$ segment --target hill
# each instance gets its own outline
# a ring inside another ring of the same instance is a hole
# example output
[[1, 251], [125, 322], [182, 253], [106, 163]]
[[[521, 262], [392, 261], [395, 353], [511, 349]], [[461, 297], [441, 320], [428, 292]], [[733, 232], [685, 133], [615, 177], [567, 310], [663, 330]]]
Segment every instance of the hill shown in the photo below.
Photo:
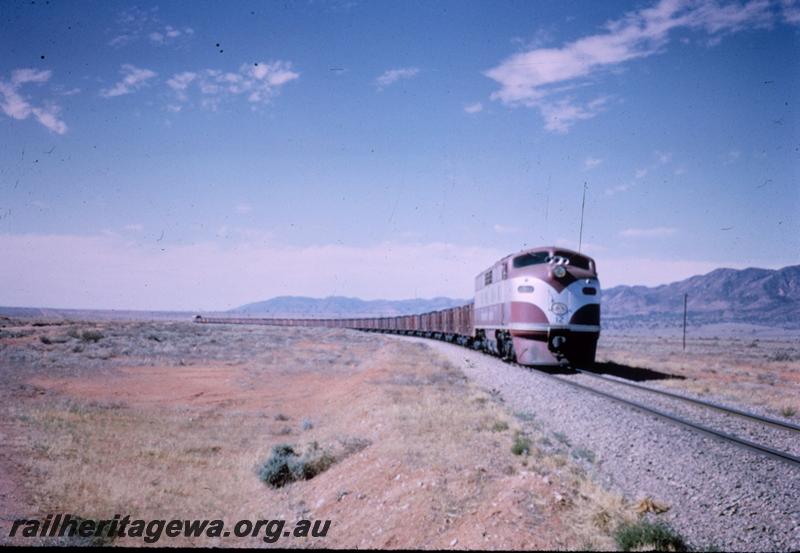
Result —
[[603, 313], [604, 327], [617, 328], [642, 325], [671, 326], [682, 323], [684, 294], [688, 294], [688, 318], [691, 325], [723, 323], [745, 323], [787, 328], [800, 328], [800, 264], [775, 270], [752, 268], [740, 270], [723, 268], [677, 282], [656, 287], [634, 286], [617, 286], [603, 291]]

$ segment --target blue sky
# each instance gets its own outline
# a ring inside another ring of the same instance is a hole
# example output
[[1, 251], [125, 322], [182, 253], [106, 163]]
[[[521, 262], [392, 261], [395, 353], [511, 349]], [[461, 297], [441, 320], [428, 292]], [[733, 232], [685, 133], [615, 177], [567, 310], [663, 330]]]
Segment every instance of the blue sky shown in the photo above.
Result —
[[402, 298], [441, 295], [471, 297], [472, 276], [501, 256], [528, 246], [556, 244], [577, 249], [583, 189], [587, 190], [582, 248], [597, 259], [603, 285], [665, 283], [720, 267], [778, 267], [800, 262], [800, 214], [798, 102], [800, 3], [791, 1], [666, 0], [646, 2], [302, 2], [174, 3], [68, 2], [3, 2], [0, 17], [0, 305], [152, 309], [221, 309], [281, 294]]

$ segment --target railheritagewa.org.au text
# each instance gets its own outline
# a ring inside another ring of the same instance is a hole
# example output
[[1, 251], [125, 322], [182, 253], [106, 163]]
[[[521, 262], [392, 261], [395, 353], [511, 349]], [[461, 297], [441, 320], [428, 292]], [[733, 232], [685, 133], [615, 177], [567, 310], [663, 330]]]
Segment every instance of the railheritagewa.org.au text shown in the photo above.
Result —
[[70, 537], [115, 539], [124, 537], [141, 539], [146, 543], [155, 543], [164, 538], [248, 538], [260, 537], [265, 543], [273, 543], [282, 538], [325, 538], [331, 526], [331, 520], [300, 520], [292, 524], [280, 519], [268, 520], [240, 520], [230, 526], [222, 520], [174, 519], [170, 520], [162, 519], [143, 520], [117, 514], [112, 519], [100, 520], [90, 520], [68, 514], [52, 514], [43, 519], [18, 519], [13, 522], [7, 537], [40, 538], [57, 538]]

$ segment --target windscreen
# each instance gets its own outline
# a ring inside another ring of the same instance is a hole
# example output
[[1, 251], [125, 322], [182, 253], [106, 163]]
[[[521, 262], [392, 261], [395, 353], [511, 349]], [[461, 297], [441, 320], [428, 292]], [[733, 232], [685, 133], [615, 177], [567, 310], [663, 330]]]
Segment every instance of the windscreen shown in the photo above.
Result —
[[513, 268], [520, 268], [537, 264], [546, 263], [550, 256], [549, 252], [544, 251], [542, 252], [527, 253], [516, 257], [513, 261]]

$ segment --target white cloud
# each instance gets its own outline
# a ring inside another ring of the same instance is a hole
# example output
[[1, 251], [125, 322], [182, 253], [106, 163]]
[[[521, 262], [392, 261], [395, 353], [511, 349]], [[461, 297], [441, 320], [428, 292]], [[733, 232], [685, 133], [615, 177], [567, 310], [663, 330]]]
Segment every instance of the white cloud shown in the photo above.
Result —
[[113, 47], [121, 47], [135, 40], [133, 36], [125, 33], [118, 35], [111, 39], [108, 44]]
[[41, 107], [32, 107], [31, 110], [35, 118], [44, 126], [53, 132], [60, 134], [64, 134], [67, 130], [67, 126], [63, 121], [59, 119], [60, 107], [52, 103]]
[[619, 233], [621, 237], [636, 238], [645, 238], [666, 237], [674, 235], [677, 233], [677, 229], [672, 227], [654, 227], [650, 228], [631, 228], [623, 230]]
[[[486, 248], [440, 243], [401, 243], [387, 242], [363, 247], [326, 244], [299, 247], [275, 243], [263, 235], [245, 240], [232, 238], [189, 245], [135, 241], [120, 236], [24, 235], [0, 235], [0, 249], [10, 270], [0, 271], [0, 305], [135, 309], [225, 309], [278, 295], [304, 295], [320, 297], [335, 294], [360, 296], [367, 299], [445, 296], [468, 298], [472, 296], [473, 276], [509, 252]], [[281, 267], [314, 267], [310, 270], [293, 271], [291, 279]]]
[[583, 120], [591, 119], [604, 110], [604, 107], [609, 98], [607, 97], [598, 97], [589, 102], [584, 105], [580, 105], [572, 97], [553, 102], [544, 102], [539, 103], [538, 107], [545, 123], [546, 130], [560, 134], [566, 133], [577, 122]]
[[464, 106], [464, 110], [466, 113], [473, 114], [481, 112], [483, 109], [483, 104], [480, 102], [475, 102]]
[[529, 38], [521, 37], [512, 37], [510, 41], [518, 50], [525, 51], [543, 47], [546, 44], [553, 42], [555, 35], [555, 26], [551, 27], [541, 27], [534, 32], [533, 36]]
[[156, 45], [165, 45], [170, 43], [182, 36], [190, 36], [194, 34], [193, 28], [188, 27], [181, 29], [174, 28], [170, 25], [166, 25], [163, 29], [151, 31], [148, 35], [150, 42]]
[[741, 151], [737, 150], [730, 150], [724, 157], [724, 164], [731, 164], [736, 162], [741, 156]]
[[237, 72], [225, 72], [214, 69], [207, 69], [196, 72], [189, 71], [175, 74], [166, 83], [173, 90], [178, 100], [184, 102], [189, 101], [189, 93], [193, 88], [199, 95], [199, 105], [209, 109], [216, 109], [225, 97], [234, 96], [245, 96], [250, 103], [269, 103], [284, 85], [299, 78], [300, 74], [293, 70], [291, 62], [282, 61], [260, 62], [252, 64], [242, 64]]
[[419, 73], [419, 69], [415, 67], [408, 67], [404, 68], [391, 69], [386, 71], [378, 77], [376, 78], [375, 83], [379, 90], [384, 88], [402, 79], [411, 79]]
[[117, 16], [116, 21], [115, 36], [107, 42], [111, 47], [120, 48], [137, 41], [146, 39], [151, 45], [162, 46], [185, 40], [194, 34], [194, 30], [190, 27], [178, 27], [162, 22], [158, 15], [158, 7], [152, 7], [148, 9], [143, 9], [135, 6], [121, 11]]
[[132, 232], [141, 232], [144, 228], [145, 227], [141, 224], [136, 223], [138, 224], [128, 224], [123, 226], [123, 230], [129, 231]]
[[23, 86], [30, 83], [39, 84], [47, 82], [52, 75], [51, 71], [24, 68], [13, 71], [9, 82], [0, 79], [0, 109], [8, 116], [14, 119], [23, 120], [32, 115], [37, 121], [51, 131], [57, 134], [64, 134], [67, 130], [67, 125], [59, 118], [60, 106], [49, 101], [39, 105], [33, 105], [29, 99], [19, 91]]
[[611, 196], [628, 191], [633, 185], [623, 184], [612, 187], [606, 188], [603, 195]]
[[637, 169], [635, 172], [635, 178], [637, 179], [641, 179], [645, 177], [648, 173], [648, 169], [646, 168], [640, 168], [642, 169]]
[[12, 85], [17, 86], [28, 83], [43, 83], [48, 81], [51, 76], [51, 71], [47, 70], [39, 70], [27, 68], [22, 69], [13, 70], [11, 81]]
[[112, 87], [107, 89], [102, 89], [99, 94], [106, 98], [115, 97], [132, 93], [144, 87], [147, 81], [155, 77], [157, 74], [151, 70], [138, 68], [131, 64], [122, 64], [120, 72], [124, 77]]
[[669, 163], [672, 159], [672, 152], [664, 152], [657, 150], [654, 152], [658, 163], [663, 165]]
[[68, 89], [64, 89], [60, 87], [54, 87], [57, 88], [57, 93], [62, 96], [72, 96], [81, 93], [81, 89], [76, 87], [75, 87]]
[[800, 1], [796, 0], [782, 0], [782, 12], [784, 19], [787, 23], [796, 25], [800, 24]]
[[242, 214], [247, 214], [251, 212], [252, 212], [253, 208], [251, 204], [245, 203], [239, 203], [235, 208], [236, 212]]
[[499, 224], [495, 224], [493, 228], [497, 234], [515, 234], [520, 232], [521, 230], [519, 227]]
[[601, 110], [602, 104], [591, 107], [589, 103], [582, 103], [571, 97], [553, 99], [565, 92], [590, 83], [591, 79], [605, 72], [618, 69], [621, 65], [632, 60], [645, 58], [664, 51], [669, 41], [670, 32], [676, 29], [685, 29], [705, 32], [715, 38], [750, 27], [771, 25], [773, 17], [768, 0], [751, 0], [743, 4], [737, 3], [721, 5], [715, 0], [662, 0], [652, 7], [630, 12], [618, 19], [606, 23], [603, 32], [581, 38], [560, 47], [546, 48], [539, 47], [516, 53], [484, 73], [500, 85], [500, 89], [492, 93], [492, 98], [511, 106], [525, 106], [539, 109], [545, 121], [545, 128], [553, 132], [565, 133], [576, 121], [594, 118]]
[[[183, 72], [173, 76], [173, 77], [167, 80], [167, 85], [175, 92], [178, 99], [186, 101], [187, 97], [185, 91], [189, 86], [197, 77], [197, 73], [191, 72]], [[176, 111], [180, 111], [180, 107], [179, 109]]]
[[584, 160], [584, 169], [589, 170], [594, 168], [598, 166], [602, 163], [602, 159], [591, 157], [589, 157]]

